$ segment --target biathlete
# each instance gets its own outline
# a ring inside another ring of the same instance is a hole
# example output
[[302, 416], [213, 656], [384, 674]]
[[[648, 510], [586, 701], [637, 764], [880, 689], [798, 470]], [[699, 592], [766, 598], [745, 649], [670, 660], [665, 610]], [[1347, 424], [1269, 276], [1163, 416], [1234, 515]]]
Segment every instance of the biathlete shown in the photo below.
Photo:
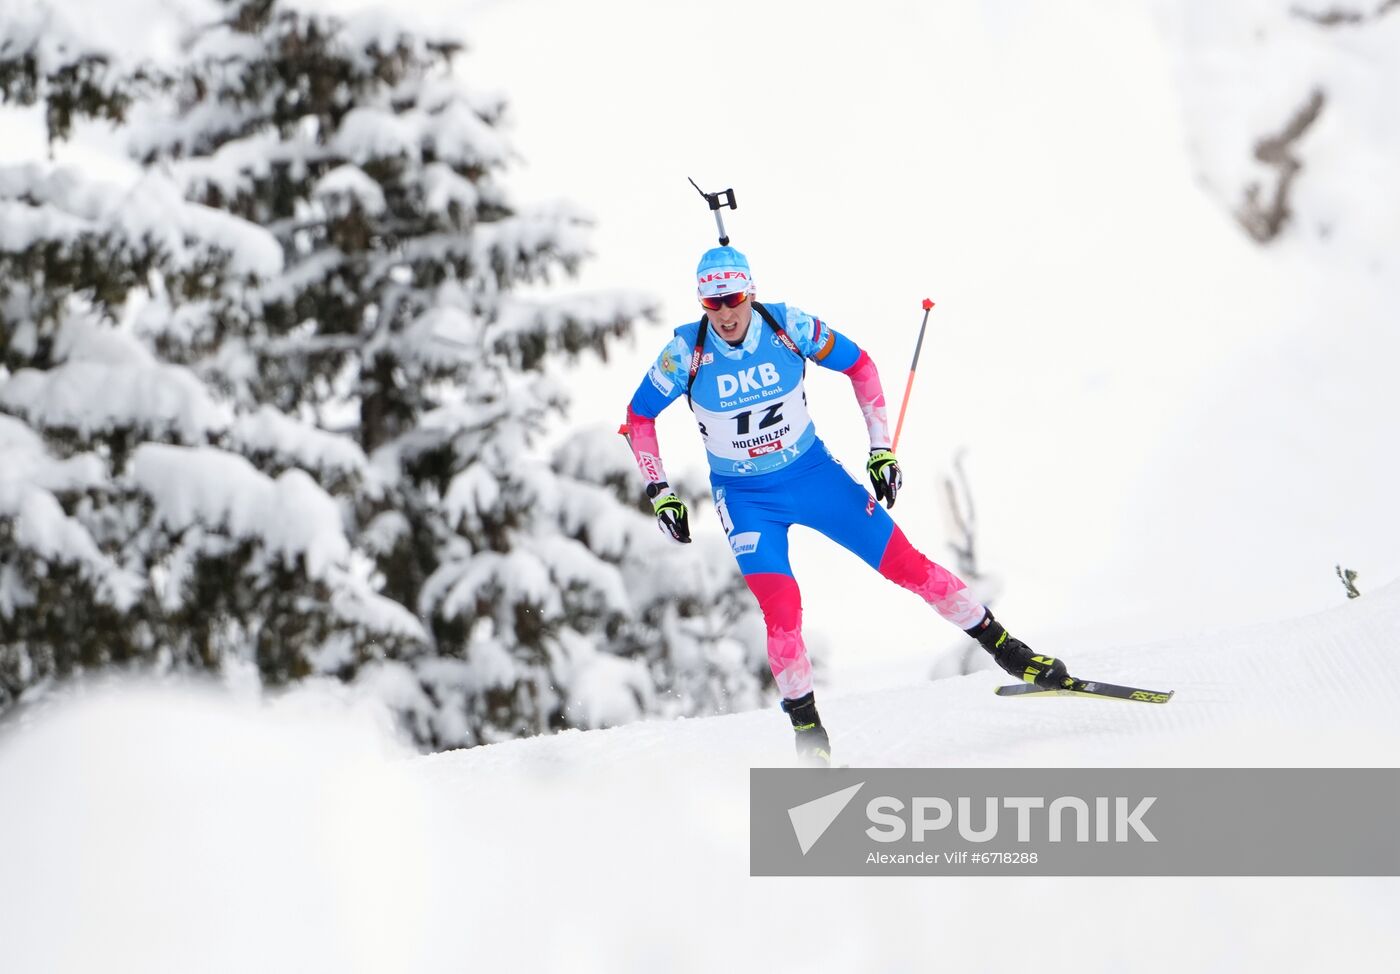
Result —
[[[891, 444], [884, 397], [876, 365], [862, 349], [818, 318], [784, 303], [759, 304], [747, 258], [732, 246], [707, 250], [697, 268], [698, 297], [704, 313], [698, 321], [678, 327], [630, 400], [625, 428], [661, 530], [676, 543], [690, 542], [687, 507], [668, 485], [653, 421], [671, 402], [686, 397], [707, 450], [715, 507], [745, 581], [757, 599], [765, 621], [768, 657], [785, 710], [794, 726], [798, 755], [807, 763], [830, 764], [830, 742], [815, 705], [811, 667], [802, 637], [800, 593], [788, 560], [788, 528], [795, 524], [811, 527], [854, 553], [885, 577], [922, 597], [939, 615], [974, 637], [1010, 675], [1044, 687], [1062, 687], [1069, 679], [1063, 661], [1038, 655], [1004, 628], [956, 576], [915, 549], [889, 515], [903, 483]], [[871, 445], [867, 466], [873, 497], [840, 466], [818, 436], [809, 415], [803, 383], [807, 361], [848, 375], [866, 424]]]

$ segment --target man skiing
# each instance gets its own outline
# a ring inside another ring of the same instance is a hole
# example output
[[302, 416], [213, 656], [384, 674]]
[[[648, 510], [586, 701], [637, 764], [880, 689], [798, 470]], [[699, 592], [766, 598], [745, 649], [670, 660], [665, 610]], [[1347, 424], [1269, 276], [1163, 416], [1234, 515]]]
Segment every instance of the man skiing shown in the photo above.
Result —
[[[768, 658], [786, 711], [795, 730], [798, 755], [807, 763], [830, 764], [830, 743], [815, 706], [811, 667], [802, 637], [800, 593], [788, 560], [788, 528], [795, 523], [812, 528], [851, 551], [884, 576], [924, 598], [940, 616], [968, 632], [1013, 676], [1049, 689], [1064, 686], [1070, 678], [1062, 661], [1038, 655], [1004, 629], [957, 577], [916, 550], [877, 500], [892, 508], [903, 481], [891, 444], [883, 392], [875, 364], [863, 350], [819, 319], [789, 305], [758, 303], [748, 259], [733, 247], [721, 246], [705, 252], [697, 268], [698, 296], [704, 313], [700, 320], [679, 327], [631, 398], [625, 428], [661, 530], [676, 543], [690, 542], [687, 507], [668, 485], [653, 421], [672, 401], [687, 397], [706, 447], [716, 509], [746, 583], [757, 598], [765, 621]], [[874, 498], [844, 470], [817, 436], [807, 409], [803, 380], [807, 360], [849, 376], [869, 433], [868, 471]]]

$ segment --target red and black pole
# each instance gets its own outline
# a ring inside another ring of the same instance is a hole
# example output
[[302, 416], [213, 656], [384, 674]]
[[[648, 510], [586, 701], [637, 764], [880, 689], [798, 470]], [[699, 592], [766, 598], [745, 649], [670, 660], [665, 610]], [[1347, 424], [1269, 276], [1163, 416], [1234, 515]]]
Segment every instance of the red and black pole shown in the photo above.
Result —
[[896, 452], [907, 408], [924, 337], [929, 314], [935, 303], [930, 299], [925, 298], [922, 303], [924, 314], [912, 360], [892, 445], [891, 451]]

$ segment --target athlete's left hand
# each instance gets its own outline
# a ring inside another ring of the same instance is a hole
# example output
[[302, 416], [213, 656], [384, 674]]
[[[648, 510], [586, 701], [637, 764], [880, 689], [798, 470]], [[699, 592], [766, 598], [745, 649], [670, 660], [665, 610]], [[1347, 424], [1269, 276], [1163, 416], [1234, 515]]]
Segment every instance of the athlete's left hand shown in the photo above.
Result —
[[652, 501], [659, 528], [671, 541], [681, 544], [691, 543], [687, 507], [665, 481], [648, 485], [647, 494]]
[[873, 486], [876, 499], [885, 501], [887, 509], [893, 507], [898, 492], [902, 486], [902, 474], [894, 453], [885, 449], [873, 449], [870, 454], [867, 464], [867, 471]]

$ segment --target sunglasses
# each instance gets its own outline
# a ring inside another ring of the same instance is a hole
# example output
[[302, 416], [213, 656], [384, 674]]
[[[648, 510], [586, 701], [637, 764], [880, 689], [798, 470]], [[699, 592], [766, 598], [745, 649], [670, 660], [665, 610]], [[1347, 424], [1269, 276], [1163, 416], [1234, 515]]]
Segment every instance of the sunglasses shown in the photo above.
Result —
[[735, 292], [728, 294], [711, 297], [700, 297], [700, 302], [705, 310], [717, 311], [722, 307], [734, 309], [740, 306], [748, 297], [747, 292]]

